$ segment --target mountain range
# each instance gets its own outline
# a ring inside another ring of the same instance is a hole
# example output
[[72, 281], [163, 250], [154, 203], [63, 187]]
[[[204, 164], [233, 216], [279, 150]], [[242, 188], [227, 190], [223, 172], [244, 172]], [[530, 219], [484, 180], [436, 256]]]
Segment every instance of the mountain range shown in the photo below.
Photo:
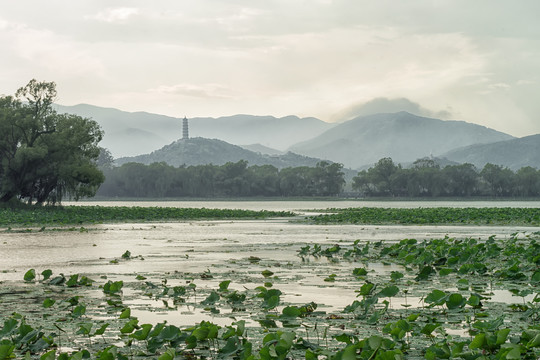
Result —
[[399, 113], [379, 114], [359, 117], [336, 126], [315, 138], [297, 144], [291, 147], [291, 151], [314, 157], [319, 157], [343, 163], [352, 168], [358, 168], [368, 164], [373, 164], [383, 157], [390, 157], [397, 163], [405, 162], [432, 155], [438, 156], [454, 149], [475, 144], [488, 143], [512, 139], [512, 136], [482, 126], [461, 121], [447, 121], [417, 116], [404, 111]]
[[476, 144], [450, 151], [442, 155], [444, 157], [450, 160], [461, 163], [470, 163], [481, 169], [487, 162], [509, 168], [513, 170], [517, 170], [523, 167], [529, 166], [540, 169], [540, 134], [519, 138], [486, 144]]
[[[106, 134], [102, 142], [102, 146], [108, 149], [115, 158], [149, 153], [182, 137], [182, 118], [178, 118], [143, 112], [127, 112], [111, 108], [105, 108], [84, 104], [72, 106], [56, 105], [57, 112], [69, 113], [93, 119], [98, 122]], [[267, 116], [235, 115], [226, 117], [212, 118], [198, 117], [189, 119], [189, 132], [191, 137], [216, 138], [236, 145], [245, 144], [260, 144], [266, 147], [284, 151], [289, 147], [298, 142], [310, 139], [322, 133], [335, 125], [315, 118], [301, 118], [294, 116], [290, 116], [279, 118]]]
[[[182, 119], [143, 112], [132, 113], [89, 105], [63, 106], [57, 104], [57, 110], [92, 118], [98, 122], [106, 133], [101, 145], [110, 150], [119, 164], [128, 161], [138, 161], [142, 162], [165, 161], [173, 165], [211, 163], [217, 165], [229, 161], [248, 160], [250, 164], [272, 164], [277, 167], [298, 166], [313, 164], [322, 159], [342, 163], [346, 168], [359, 169], [371, 166], [383, 157], [390, 157], [397, 163], [407, 163], [426, 156], [434, 156], [456, 162], [469, 162], [481, 169], [487, 162], [515, 169], [525, 166], [539, 167], [540, 134], [519, 139], [486, 127], [462, 121], [442, 120], [414, 115], [408, 112], [382, 113], [358, 117], [342, 123], [326, 123], [315, 118], [283, 117], [239, 115], [216, 118], [189, 118], [189, 131], [192, 142], [178, 141], [182, 136]], [[214, 138], [213, 142], [205, 142], [203, 138]]]

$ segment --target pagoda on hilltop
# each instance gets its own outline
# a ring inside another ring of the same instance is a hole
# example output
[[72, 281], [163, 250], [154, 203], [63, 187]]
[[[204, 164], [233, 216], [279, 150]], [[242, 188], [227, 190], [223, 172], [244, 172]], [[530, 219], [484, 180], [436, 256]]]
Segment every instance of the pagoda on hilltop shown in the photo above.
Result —
[[188, 119], [185, 116], [183, 119], [183, 134], [182, 139], [187, 140], [185, 139], [189, 139], [189, 138]]

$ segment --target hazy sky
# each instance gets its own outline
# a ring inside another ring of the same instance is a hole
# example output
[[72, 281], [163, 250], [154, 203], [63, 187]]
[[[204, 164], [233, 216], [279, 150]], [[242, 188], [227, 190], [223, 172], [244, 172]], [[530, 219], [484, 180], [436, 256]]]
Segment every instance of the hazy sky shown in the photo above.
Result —
[[540, 0], [412, 0], [408, 1], [386, 0], [162, 0], [158, 1], [68, 0], [4, 1], [0, 15], [0, 94], [10, 95], [33, 78], [56, 82], [60, 105], [85, 103], [131, 111], [146, 111], [179, 117], [220, 116], [237, 114], [314, 116], [326, 121], [338, 121], [374, 111], [392, 111], [404, 109], [424, 115], [475, 122], [517, 136], [540, 133]]

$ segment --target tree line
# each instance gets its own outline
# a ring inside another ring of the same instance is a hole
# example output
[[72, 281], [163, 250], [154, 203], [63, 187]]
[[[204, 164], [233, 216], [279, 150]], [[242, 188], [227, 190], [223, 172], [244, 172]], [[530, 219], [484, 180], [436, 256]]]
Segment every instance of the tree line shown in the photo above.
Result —
[[280, 170], [272, 165], [248, 166], [248, 162], [244, 160], [236, 162], [229, 162], [223, 165], [203, 165], [174, 167], [163, 162], [146, 165], [138, 163], [127, 163], [117, 167], [110, 167], [103, 169], [106, 178], [96, 195], [111, 197], [158, 198], [171, 197], [239, 197], [262, 196], [266, 197], [283, 196], [335, 196], [341, 193], [345, 183], [342, 164], [323, 161], [319, 162], [315, 167], [302, 166], [285, 168]]
[[[111, 166], [112, 157], [101, 162], [105, 174], [105, 180], [96, 194], [105, 197], [157, 198], [192, 197], [243, 197], [260, 196], [264, 197], [327, 196], [337, 196], [343, 193], [345, 182], [342, 164], [321, 161], [314, 167], [301, 166], [279, 169], [272, 165], [248, 166], [248, 161], [229, 162], [223, 165], [203, 165], [174, 167], [163, 162], [146, 165], [139, 163], [128, 163], [118, 167]], [[442, 168], [432, 159], [418, 159], [409, 169], [394, 163], [391, 158], [382, 158], [371, 168], [359, 172], [353, 179], [352, 186], [354, 195], [369, 197], [424, 197], [428, 198], [451, 197], [540, 197], [540, 170], [530, 167], [521, 168], [515, 172], [499, 165], [486, 164], [482, 170], [478, 170], [471, 164], [448, 165]]]
[[498, 197], [540, 197], [540, 170], [530, 167], [523, 167], [515, 172], [505, 167], [488, 163], [480, 171], [472, 164], [449, 165], [442, 168], [433, 160], [426, 158], [417, 160], [410, 168], [403, 168], [400, 164], [395, 164], [391, 158], [382, 158], [372, 167], [359, 173], [353, 180], [352, 188], [364, 196], [399, 197], [468, 197], [475, 196]]

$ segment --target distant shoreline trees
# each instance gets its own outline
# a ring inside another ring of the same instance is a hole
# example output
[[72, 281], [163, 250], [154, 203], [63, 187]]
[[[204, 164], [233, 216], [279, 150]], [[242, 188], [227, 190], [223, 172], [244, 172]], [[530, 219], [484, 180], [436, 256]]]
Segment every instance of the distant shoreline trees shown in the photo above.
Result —
[[[342, 164], [321, 161], [314, 167], [302, 166], [279, 169], [271, 165], [249, 166], [247, 161], [242, 160], [235, 163], [229, 162], [223, 165], [203, 165], [174, 167], [163, 162], [146, 165], [139, 163], [127, 163], [117, 167], [107, 166], [103, 167], [106, 179], [96, 194], [103, 197], [135, 198], [226, 197], [332, 197], [342, 195], [345, 184]], [[394, 163], [391, 158], [383, 158], [371, 168], [361, 171], [353, 179], [352, 187], [354, 195], [364, 197], [435, 198], [447, 197], [456, 198], [484, 197], [497, 198], [508, 198], [512, 197], [531, 198], [540, 197], [540, 171], [531, 167], [524, 167], [515, 172], [502, 166], [487, 164], [480, 172], [471, 164], [450, 165], [442, 168], [431, 159], [418, 159], [409, 169]]]
[[107, 197], [157, 198], [172, 197], [242, 197], [259, 196], [263, 197], [298, 196], [336, 196], [341, 193], [345, 182], [341, 164], [321, 161], [314, 167], [303, 166], [279, 169], [271, 165], [251, 166], [244, 159], [235, 163], [231, 162], [219, 166], [210, 164], [204, 165], [174, 167], [163, 162], [146, 165], [138, 163], [126, 163], [119, 167], [108, 168], [104, 169], [106, 179], [96, 195]]
[[371, 197], [423, 197], [427, 198], [446, 197], [469, 197], [473, 196], [484, 197], [540, 197], [540, 171], [531, 167], [524, 167], [515, 172], [505, 167], [488, 163], [480, 172], [471, 164], [450, 165], [442, 168], [431, 159], [419, 159], [409, 168], [403, 168], [393, 162], [391, 158], [384, 158], [379, 160], [377, 164], [367, 170], [359, 172], [357, 176], [353, 178], [353, 190], [358, 191], [362, 196]]

